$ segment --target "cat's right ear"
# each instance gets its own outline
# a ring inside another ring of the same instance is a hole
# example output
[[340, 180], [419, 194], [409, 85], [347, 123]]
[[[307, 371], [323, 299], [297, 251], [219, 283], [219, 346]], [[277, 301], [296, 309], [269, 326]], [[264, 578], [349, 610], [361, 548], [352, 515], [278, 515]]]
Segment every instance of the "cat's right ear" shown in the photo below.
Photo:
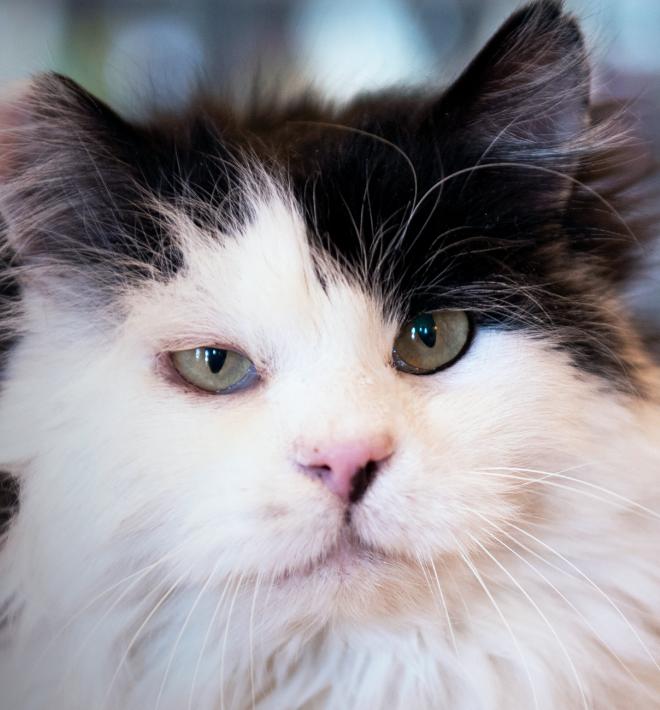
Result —
[[503, 24], [434, 107], [431, 120], [450, 136], [448, 150], [453, 143], [462, 145], [462, 156], [494, 175], [486, 166], [498, 164], [506, 174], [502, 184], [516, 185], [511, 198], [544, 209], [552, 206], [561, 212], [574, 185], [572, 181], [579, 164], [593, 150], [594, 142], [603, 138], [592, 126], [590, 107], [590, 72], [586, 48], [576, 19], [565, 12], [561, 0], [538, 0], [518, 10]]
[[135, 156], [141, 145], [137, 131], [108, 107], [70, 79], [56, 74], [44, 74], [10, 91], [0, 102], [0, 213], [6, 226], [6, 240], [17, 263], [30, 266], [42, 263], [81, 266], [113, 261], [107, 255], [138, 261], [140, 256], [137, 236], [152, 228], [141, 215], [139, 205], [143, 202]]

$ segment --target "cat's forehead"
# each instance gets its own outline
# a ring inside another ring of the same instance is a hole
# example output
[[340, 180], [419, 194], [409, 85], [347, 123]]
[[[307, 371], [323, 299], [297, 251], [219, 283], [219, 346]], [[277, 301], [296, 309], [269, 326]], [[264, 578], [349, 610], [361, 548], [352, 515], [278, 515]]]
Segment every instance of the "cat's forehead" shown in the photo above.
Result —
[[184, 266], [171, 281], [154, 282], [137, 297], [130, 293], [131, 309], [141, 323], [141, 328], [166, 341], [168, 345], [194, 345], [203, 342], [240, 345], [257, 343], [257, 347], [306, 333], [307, 343], [321, 342], [333, 334], [336, 341], [347, 339], [357, 342], [366, 332], [377, 333], [376, 341], [393, 327], [379, 302], [348, 269], [343, 269], [315, 246], [297, 203], [286, 191], [272, 184], [244, 196], [244, 219], [211, 228], [196, 224], [182, 211], [170, 211], [169, 222], [183, 257]]

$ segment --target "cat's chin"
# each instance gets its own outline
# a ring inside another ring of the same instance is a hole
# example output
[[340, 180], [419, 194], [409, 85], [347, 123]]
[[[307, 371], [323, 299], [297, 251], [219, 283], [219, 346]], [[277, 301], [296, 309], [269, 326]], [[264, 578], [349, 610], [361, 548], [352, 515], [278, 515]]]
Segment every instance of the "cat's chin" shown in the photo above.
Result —
[[336, 581], [349, 580], [352, 576], [361, 575], [367, 570], [373, 570], [393, 562], [384, 552], [368, 546], [359, 540], [355, 535], [348, 531], [342, 531], [336, 542], [320, 555], [302, 566], [285, 570], [276, 580], [281, 584], [296, 582], [300, 583], [306, 580], [328, 580], [332, 579]]
[[414, 560], [366, 544], [348, 530], [343, 530], [338, 539], [321, 554], [303, 565], [290, 567], [276, 577], [272, 589], [275, 595], [279, 594], [290, 613], [315, 623], [330, 619], [349, 623], [386, 618], [391, 620], [429, 607], [433, 602], [429, 592], [428, 582]]

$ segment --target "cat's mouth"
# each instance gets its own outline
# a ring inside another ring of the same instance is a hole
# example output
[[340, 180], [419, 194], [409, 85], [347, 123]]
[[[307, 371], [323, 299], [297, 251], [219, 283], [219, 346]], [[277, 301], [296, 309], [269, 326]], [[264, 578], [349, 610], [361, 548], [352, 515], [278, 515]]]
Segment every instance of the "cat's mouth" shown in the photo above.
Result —
[[386, 561], [386, 554], [366, 545], [350, 532], [343, 532], [337, 541], [319, 556], [303, 566], [287, 570], [279, 577], [280, 581], [302, 580], [316, 575], [323, 576], [329, 575], [342, 576], [347, 576], [354, 573], [365, 566], [378, 564]]

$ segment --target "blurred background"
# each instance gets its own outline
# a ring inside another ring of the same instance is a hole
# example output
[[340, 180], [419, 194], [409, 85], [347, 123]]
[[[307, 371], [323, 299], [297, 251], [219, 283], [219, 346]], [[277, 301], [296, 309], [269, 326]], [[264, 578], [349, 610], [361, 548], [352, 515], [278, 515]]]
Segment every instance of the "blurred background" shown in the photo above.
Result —
[[[200, 79], [213, 86], [232, 90], [239, 97], [249, 89], [246, 78], [256, 74], [285, 76], [288, 89], [312, 85], [325, 94], [342, 100], [364, 88], [372, 89], [398, 82], [443, 84], [457, 74], [477, 48], [511, 11], [521, 4], [520, 0], [182, 0], [0, 0], [0, 84], [22, 77], [48, 67], [70, 75], [126, 113], [137, 114], [147, 104], [173, 108], [184, 101]], [[566, 6], [581, 17], [597, 63], [596, 85], [599, 92], [637, 94], [655, 102], [653, 77], [660, 76], [660, 0], [567, 0]]]
[[[311, 87], [340, 102], [359, 92], [399, 83], [441, 86], [457, 75], [484, 41], [523, 0], [179, 0], [0, 0], [0, 86], [44, 69], [54, 69], [69, 75], [127, 116], [139, 118], [146, 107], [177, 109], [200, 84], [230, 93], [238, 100], [249, 98], [255, 75], [283, 86], [288, 91]], [[639, 119], [640, 129], [660, 157], [660, 0], [565, 0], [566, 6], [580, 18], [592, 52], [594, 67], [594, 92], [598, 95], [632, 99], [630, 112]], [[654, 268], [639, 300], [644, 319], [660, 322], [660, 267]]]

